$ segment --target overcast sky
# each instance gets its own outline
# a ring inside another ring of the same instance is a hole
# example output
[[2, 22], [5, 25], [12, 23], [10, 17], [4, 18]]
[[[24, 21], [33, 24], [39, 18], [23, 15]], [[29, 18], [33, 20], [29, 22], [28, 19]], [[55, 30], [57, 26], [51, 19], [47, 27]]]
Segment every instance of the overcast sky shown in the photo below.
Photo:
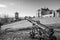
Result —
[[55, 10], [59, 8], [60, 8], [60, 1], [58, 0], [0, 0], [0, 15], [2, 15], [2, 16], [6, 14], [7, 15], [12, 16], [10, 17], [14, 16], [14, 14], [16, 11], [19, 12], [19, 16], [32, 16], [36, 15], [38, 9], [44, 8], [45, 7], [49, 7], [47, 8]]

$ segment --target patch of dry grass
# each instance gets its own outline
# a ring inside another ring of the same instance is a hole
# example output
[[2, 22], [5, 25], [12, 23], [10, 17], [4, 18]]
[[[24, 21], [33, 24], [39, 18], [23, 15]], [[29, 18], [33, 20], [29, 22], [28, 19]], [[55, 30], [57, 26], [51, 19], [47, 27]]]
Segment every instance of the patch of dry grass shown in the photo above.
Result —
[[[32, 30], [24, 30], [26, 31], [22, 31], [10, 32], [3, 36], [4, 40], [39, 40], [37, 39], [33, 39], [29, 38], [29, 34], [28, 33]], [[58, 39], [59, 40], [60, 40], [60, 33], [56, 32], [55, 33], [55, 34]]]
[[19, 31], [17, 32], [10, 32], [3, 36], [3, 40], [35, 40], [37, 39], [33, 39], [29, 38], [29, 34], [27, 33], [30, 31]]

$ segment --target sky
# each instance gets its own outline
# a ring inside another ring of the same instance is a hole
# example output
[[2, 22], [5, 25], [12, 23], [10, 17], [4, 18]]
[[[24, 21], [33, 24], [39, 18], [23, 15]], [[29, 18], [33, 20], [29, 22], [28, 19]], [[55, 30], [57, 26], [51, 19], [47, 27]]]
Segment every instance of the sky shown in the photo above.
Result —
[[2, 16], [7, 15], [10, 17], [14, 17], [16, 11], [17, 12], [18, 12], [20, 17], [29, 16], [36, 16], [37, 12], [37, 10], [42, 8], [47, 7], [50, 9], [51, 9], [55, 10], [60, 8], [60, 0], [0, 0], [0, 17], [4, 17]]

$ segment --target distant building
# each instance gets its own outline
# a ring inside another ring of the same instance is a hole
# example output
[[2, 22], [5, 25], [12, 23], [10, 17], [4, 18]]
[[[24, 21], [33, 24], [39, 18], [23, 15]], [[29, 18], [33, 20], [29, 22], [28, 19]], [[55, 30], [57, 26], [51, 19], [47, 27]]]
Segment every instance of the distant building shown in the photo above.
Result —
[[53, 10], [49, 10], [48, 8], [40, 8], [42, 9], [38, 9], [38, 17], [54, 17], [55, 15]]

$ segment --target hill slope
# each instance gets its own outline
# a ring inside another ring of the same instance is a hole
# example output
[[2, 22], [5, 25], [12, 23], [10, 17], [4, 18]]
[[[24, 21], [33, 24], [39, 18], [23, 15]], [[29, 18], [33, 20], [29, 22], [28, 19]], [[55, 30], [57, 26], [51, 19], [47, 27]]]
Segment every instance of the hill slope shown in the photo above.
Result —
[[8, 28], [12, 29], [17, 30], [15, 29], [20, 29], [30, 27], [33, 25], [31, 23], [25, 20], [21, 20], [23, 21], [20, 21], [9, 24], [1, 26], [2, 28], [0, 29], [5, 30], [6, 28], [10, 29]]

